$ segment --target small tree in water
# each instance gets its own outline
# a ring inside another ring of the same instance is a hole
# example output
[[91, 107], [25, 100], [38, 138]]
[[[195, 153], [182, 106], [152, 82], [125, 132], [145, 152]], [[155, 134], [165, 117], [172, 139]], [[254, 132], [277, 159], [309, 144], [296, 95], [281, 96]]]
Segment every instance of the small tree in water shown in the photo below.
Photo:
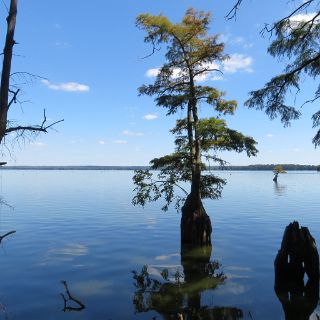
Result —
[[[137, 170], [133, 178], [136, 194], [133, 199], [133, 204], [139, 204], [143, 206], [149, 201], [154, 201], [164, 196], [165, 204], [162, 210], [167, 210], [170, 203], [174, 201], [178, 210], [183, 202], [181, 224], [181, 243], [205, 245], [211, 244], [211, 222], [202, 204], [202, 198], [216, 199], [220, 197], [222, 189], [226, 181], [216, 176], [209, 171], [202, 173], [205, 168], [204, 159], [224, 166], [225, 162], [217, 156], [217, 152], [223, 150], [240, 152], [245, 151], [248, 156], [257, 154], [256, 143], [253, 139], [227, 127], [226, 123], [220, 116], [234, 113], [237, 105], [236, 101], [223, 99], [223, 93], [213, 87], [196, 85], [196, 81], [203, 79], [212, 71], [219, 71], [216, 63], [228, 58], [223, 54], [224, 45], [217, 41], [218, 36], [208, 36], [207, 32], [210, 21], [210, 14], [189, 9], [181, 22], [174, 24], [165, 17], [142, 14], [137, 17], [137, 26], [146, 31], [145, 42], [152, 43], [154, 52], [159, 44], [167, 44], [166, 61], [159, 71], [154, 83], [150, 85], [144, 85], [138, 89], [141, 95], [156, 96], [155, 100], [158, 106], [167, 108], [167, 115], [173, 114], [180, 110], [185, 110], [186, 114], [185, 118], [177, 120], [176, 125], [171, 131], [176, 137], [175, 142], [176, 148], [174, 153], [151, 160], [151, 169], [159, 172], [153, 173], [148, 170]], [[216, 113], [216, 117], [199, 119], [198, 108], [201, 103], [205, 103], [211, 106]], [[187, 192], [181, 183], [191, 183], [191, 190]]]
[[286, 172], [283, 167], [282, 165], [276, 165], [273, 169], [274, 176], [273, 180], [276, 184], [277, 183], [278, 175], [281, 173], [286, 173]]

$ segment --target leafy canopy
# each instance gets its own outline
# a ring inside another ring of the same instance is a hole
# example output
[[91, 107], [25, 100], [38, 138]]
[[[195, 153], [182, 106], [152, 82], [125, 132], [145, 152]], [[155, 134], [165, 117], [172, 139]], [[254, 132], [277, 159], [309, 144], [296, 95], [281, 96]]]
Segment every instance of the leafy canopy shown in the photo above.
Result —
[[[265, 31], [269, 32], [274, 35], [274, 39], [267, 51], [274, 57], [286, 60], [286, 66], [282, 73], [274, 77], [261, 89], [250, 92], [250, 97], [246, 104], [249, 107], [254, 107], [265, 111], [271, 119], [279, 117], [286, 127], [292, 120], [297, 119], [301, 116], [301, 112], [297, 107], [286, 102], [287, 93], [292, 89], [298, 93], [300, 92], [300, 84], [303, 80], [303, 76], [307, 75], [314, 79], [318, 77], [320, 73], [320, 3], [315, 0], [308, 0], [297, 5], [293, 11], [288, 15], [275, 23], [271, 27], [266, 26]], [[320, 98], [320, 84], [311, 98], [306, 100], [303, 105], [314, 102]], [[320, 127], [320, 111], [317, 111], [312, 115], [313, 127]], [[312, 141], [316, 147], [320, 145], [320, 130], [318, 130]], [[236, 5], [242, 3], [239, 0]]]
[[[220, 116], [234, 113], [237, 106], [237, 101], [224, 99], [224, 93], [214, 88], [197, 84], [200, 80], [204, 80], [211, 71], [219, 72], [217, 63], [227, 58], [223, 51], [224, 45], [218, 42], [218, 36], [207, 36], [208, 29], [211, 14], [188, 9], [181, 23], [174, 24], [162, 15], [154, 16], [147, 14], [137, 16], [137, 26], [146, 32], [145, 42], [153, 44], [153, 53], [162, 44], [166, 44], [166, 61], [160, 69], [153, 84], [144, 85], [139, 88], [140, 95], [155, 96], [155, 101], [158, 106], [166, 108], [168, 115], [174, 114], [179, 110], [186, 110], [186, 117], [177, 120], [176, 125], [171, 131], [175, 136], [175, 150], [172, 154], [151, 160], [151, 170], [157, 171], [143, 170], [136, 171], [133, 179], [136, 186], [136, 193], [132, 203], [144, 206], [147, 202], [157, 200], [163, 196], [165, 200], [165, 204], [162, 209], [167, 210], [170, 203], [174, 201], [177, 210], [188, 194], [186, 190], [186, 183], [193, 183], [196, 170], [201, 172], [199, 185], [201, 198], [215, 199], [220, 197], [223, 186], [226, 182], [209, 171], [202, 172], [209, 167], [202, 161], [213, 162], [224, 165], [225, 161], [217, 156], [218, 151], [227, 151], [246, 152], [248, 156], [257, 154], [256, 143], [251, 137], [245, 136], [239, 132], [228, 128], [226, 123]], [[199, 104], [207, 104], [215, 111], [216, 117], [198, 119], [198, 108]]]
[[286, 172], [283, 167], [282, 165], [276, 165], [273, 169], [274, 174], [278, 175], [280, 173], [286, 173]]

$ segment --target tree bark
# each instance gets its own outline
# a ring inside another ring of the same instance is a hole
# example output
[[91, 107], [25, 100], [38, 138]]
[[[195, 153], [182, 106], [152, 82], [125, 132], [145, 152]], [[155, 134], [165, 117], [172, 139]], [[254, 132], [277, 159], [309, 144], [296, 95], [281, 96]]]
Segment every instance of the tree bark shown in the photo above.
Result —
[[0, 96], [0, 145], [5, 135], [7, 126], [7, 116], [9, 108], [9, 103], [8, 101], [10, 88], [9, 88], [11, 69], [12, 55], [13, 51], [13, 47], [15, 43], [14, 36], [16, 22], [17, 8], [17, 4], [18, 0], [11, 0], [10, 5], [9, 14], [7, 18], [7, 29], [6, 40], [4, 49], [3, 54], [3, 62], [1, 79]]
[[276, 184], [277, 183], [278, 173], [275, 173], [273, 180]]
[[212, 229], [210, 217], [207, 214], [202, 204], [201, 199], [197, 198], [195, 199], [193, 194], [190, 192], [182, 209], [181, 226], [180, 224], [181, 232], [181, 244], [204, 245], [211, 245], [211, 237]]
[[191, 68], [189, 68], [190, 84], [190, 99], [188, 105], [188, 114], [187, 118], [188, 122], [188, 137], [190, 149], [190, 158], [192, 173], [191, 190], [182, 209], [182, 214], [180, 227], [181, 229], [181, 244], [202, 245], [211, 245], [211, 236], [212, 228], [211, 221], [204, 208], [201, 199], [201, 144], [198, 130], [199, 122], [196, 96], [195, 95], [195, 90], [194, 77]]

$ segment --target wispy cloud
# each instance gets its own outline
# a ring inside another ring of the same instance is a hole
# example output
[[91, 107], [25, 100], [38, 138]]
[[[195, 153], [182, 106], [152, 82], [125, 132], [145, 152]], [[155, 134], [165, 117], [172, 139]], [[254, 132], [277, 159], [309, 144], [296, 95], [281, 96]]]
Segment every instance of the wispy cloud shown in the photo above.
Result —
[[71, 44], [69, 42], [65, 41], [58, 41], [54, 44], [58, 47], [62, 47], [67, 48], [71, 47]]
[[293, 151], [295, 152], [299, 152], [301, 150], [298, 148], [294, 148]]
[[106, 141], [102, 140], [98, 141], [98, 144], [103, 145], [107, 144], [106, 143]]
[[[221, 78], [216, 76], [212, 76], [212, 71], [207, 71], [209, 72], [204, 72], [201, 74], [195, 77], [196, 82], [203, 82], [209, 80], [213, 80], [213, 81], [217, 80], [221, 80]], [[153, 68], [148, 70], [147, 69], [146, 76], [150, 78], [156, 77], [159, 73], [161, 68]], [[179, 68], [174, 68], [172, 71], [172, 79], [177, 79], [177, 78], [182, 76], [183, 74], [182, 70]], [[220, 68], [218, 64], [214, 63], [208, 63], [203, 65], [203, 68], [207, 68], [209, 70], [220, 70]]]
[[252, 72], [253, 72], [252, 65], [253, 61], [251, 57], [242, 54], [234, 53], [236, 54], [231, 54], [229, 59], [225, 60], [223, 63], [223, 71], [227, 73], [234, 73], [239, 71]]
[[48, 145], [46, 143], [40, 142], [30, 142], [30, 145], [34, 147], [45, 147]]
[[124, 135], [129, 136], [142, 136], [145, 135], [141, 132], [135, 132], [127, 130], [125, 130], [121, 133]]
[[245, 49], [253, 47], [253, 44], [252, 43], [247, 41], [244, 37], [238, 36], [233, 39], [233, 43], [240, 46]]
[[63, 91], [70, 92], [87, 92], [91, 89], [90, 88], [88, 85], [82, 84], [75, 82], [60, 83], [54, 84], [50, 82], [50, 81], [46, 79], [42, 79], [41, 82], [50, 89], [53, 90]]
[[157, 119], [159, 117], [157, 115], [153, 114], [148, 114], [146, 115], [145, 115], [142, 117], [143, 119], [148, 121]]
[[60, 30], [62, 29], [61, 25], [59, 23], [55, 23], [54, 26], [55, 29]]
[[274, 134], [270, 133], [269, 132], [266, 136], [269, 138], [273, 138], [274, 136]]
[[116, 144], [127, 144], [127, 141], [125, 140], [114, 140], [113, 143]]
[[239, 36], [234, 36], [229, 33], [230, 34], [221, 34], [219, 38], [223, 43], [225, 43], [229, 44], [233, 46], [237, 46], [243, 48], [243, 49], [247, 49], [253, 47], [253, 43], [249, 42], [245, 37]]
[[[208, 69], [208, 72], [204, 72], [196, 77], [194, 78], [198, 82], [204, 82], [209, 80], [212, 81], [218, 81], [223, 80], [223, 76], [219, 73], [217, 76], [217, 71], [223, 73], [230, 74], [235, 73], [240, 71], [249, 72], [249, 73], [253, 72], [252, 66], [253, 60], [251, 57], [243, 54], [236, 53], [230, 55], [228, 59], [219, 64], [215, 63], [210, 63], [202, 65], [202, 67]], [[147, 69], [146, 76], [150, 78], [155, 77], [159, 74], [160, 68]], [[172, 74], [172, 79], [176, 79], [182, 75], [181, 69], [175, 67]]]

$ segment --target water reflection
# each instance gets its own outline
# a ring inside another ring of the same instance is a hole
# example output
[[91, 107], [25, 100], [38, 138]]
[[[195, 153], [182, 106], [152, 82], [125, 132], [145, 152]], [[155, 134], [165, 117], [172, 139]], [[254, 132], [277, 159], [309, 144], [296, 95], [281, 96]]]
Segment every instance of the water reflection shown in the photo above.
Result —
[[214, 307], [205, 305], [201, 305], [201, 294], [206, 290], [213, 290], [225, 281], [226, 277], [220, 269], [221, 265], [218, 261], [210, 261], [212, 246], [202, 247], [197, 247], [183, 246], [181, 250], [181, 263], [183, 270], [182, 272], [176, 269], [164, 269], [156, 275], [151, 273], [148, 267], [144, 266], [140, 272], [133, 271], [134, 285], [136, 289], [133, 299], [134, 308], [137, 313], [142, 312], [155, 311], [162, 315], [163, 319], [177, 319], [181, 320], [202, 319], [225, 319], [236, 320], [244, 318], [241, 309], [230, 307]]
[[279, 183], [277, 182], [275, 182], [274, 185], [274, 191], [276, 195], [281, 196], [285, 195], [286, 193], [287, 186]]
[[[311, 315], [318, 305], [319, 295], [319, 257], [315, 241], [306, 227], [299, 227], [299, 222], [293, 222], [286, 227], [281, 245], [275, 260], [275, 285], [274, 289], [277, 296], [282, 305], [285, 315], [285, 320], [308, 320]], [[308, 278], [306, 285], [304, 279], [306, 275]], [[319, 319], [319, 315], [314, 315]]]
[[70, 292], [67, 282], [63, 280], [63, 281], [60, 282], [62, 283], [64, 287], [66, 292], [65, 294], [61, 293], [61, 294], [64, 304], [63, 312], [78, 311], [83, 311], [81, 310], [85, 309], [85, 305], [79, 300], [73, 296]]

